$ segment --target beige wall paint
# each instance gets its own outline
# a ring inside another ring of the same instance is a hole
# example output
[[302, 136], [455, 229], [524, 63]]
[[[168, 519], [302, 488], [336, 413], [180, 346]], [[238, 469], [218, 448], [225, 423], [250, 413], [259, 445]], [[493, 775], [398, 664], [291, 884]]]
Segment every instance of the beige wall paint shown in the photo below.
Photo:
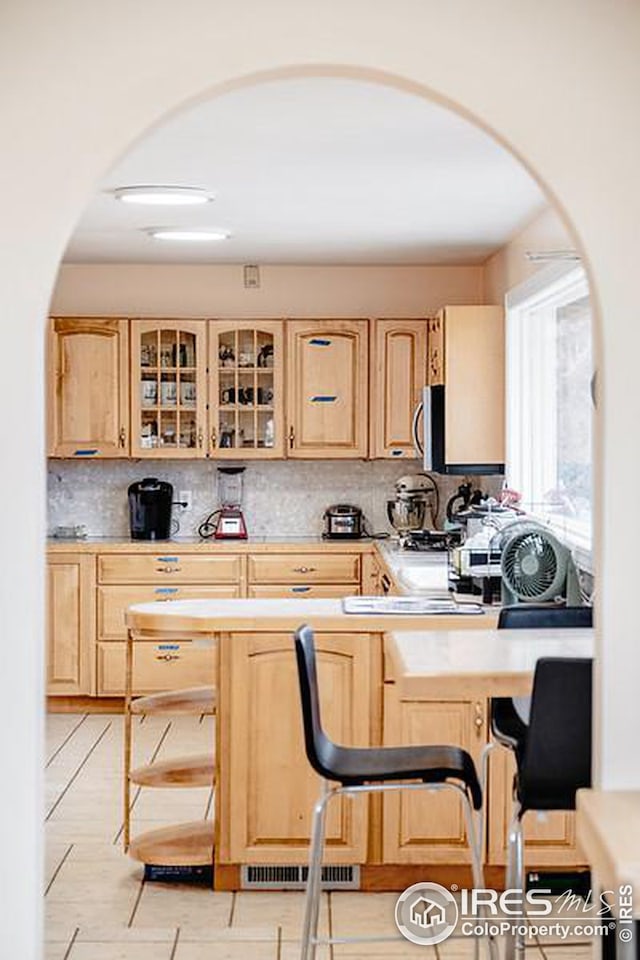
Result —
[[485, 303], [502, 303], [505, 293], [534, 274], [542, 265], [531, 261], [525, 255], [527, 251], [536, 252], [573, 249], [575, 245], [565, 225], [556, 211], [548, 207], [524, 228], [520, 231], [499, 251], [485, 262], [484, 285]]
[[0, 680], [0, 749], [3, 759], [3, 854], [12, 871], [0, 902], [0, 953], [31, 960], [41, 956], [41, 819], [44, 488], [43, 395], [43, 329], [58, 265], [69, 235], [97, 181], [137, 138], [169, 113], [245, 78], [305, 71], [372, 77], [454, 105], [493, 131], [529, 165], [562, 206], [585, 256], [598, 310], [601, 394], [597, 426], [597, 558], [599, 566], [597, 752], [601, 782], [609, 787], [640, 788], [640, 764], [632, 749], [634, 731], [640, 730], [640, 645], [637, 641], [637, 548], [640, 520], [619, 493], [620, 477], [640, 474], [640, 446], [636, 441], [640, 410], [637, 248], [640, 217], [640, 129], [635, 122], [640, 75], [640, 5], [629, 0], [518, 0], [398, 0], [373, 4], [366, 0], [325, 0], [322, 4], [292, 0], [229, 2], [225, 0], [112, 0], [107, 6], [99, 0], [4, 0], [0, 17], [0, 115], [3, 121], [0, 191], [0, 328], [4, 352], [3, 389], [10, 401], [0, 426], [3, 457], [0, 497], [5, 566], [0, 583], [0, 617], [7, 642]]
[[229, 318], [298, 316], [307, 317], [421, 317], [434, 314], [443, 304], [482, 303], [483, 270], [481, 266], [459, 267], [427, 266], [408, 267], [326, 266], [260, 266], [261, 285], [259, 289], [244, 289], [241, 265], [182, 265], [64, 264], [60, 270], [51, 305], [52, 314], [75, 315], [220, 316]]

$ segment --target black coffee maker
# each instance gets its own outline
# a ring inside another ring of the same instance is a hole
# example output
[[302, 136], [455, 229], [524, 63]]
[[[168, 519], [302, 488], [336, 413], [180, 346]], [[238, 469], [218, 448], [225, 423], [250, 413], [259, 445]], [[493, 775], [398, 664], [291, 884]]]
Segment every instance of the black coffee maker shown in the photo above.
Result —
[[169, 482], [160, 481], [155, 478], [145, 478], [130, 485], [128, 489], [128, 494], [131, 538], [135, 540], [165, 540], [170, 538], [171, 530], [171, 514], [173, 498], [173, 487]]

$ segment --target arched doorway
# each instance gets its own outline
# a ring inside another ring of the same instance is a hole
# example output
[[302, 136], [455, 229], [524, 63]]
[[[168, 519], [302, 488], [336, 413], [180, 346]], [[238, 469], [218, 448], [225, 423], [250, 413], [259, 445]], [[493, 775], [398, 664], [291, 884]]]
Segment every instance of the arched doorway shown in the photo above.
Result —
[[[8, 639], [25, 638], [12, 652], [3, 681], [8, 781], [23, 788], [6, 796], [6, 822], [13, 825], [4, 854], [16, 865], [13, 884], [4, 905], [12, 922], [4, 925], [15, 952], [36, 957], [38, 929], [32, 925], [39, 893], [33, 888], [39, 845], [32, 828], [39, 818], [41, 593], [42, 465], [41, 368], [41, 323], [64, 242], [96, 178], [139, 133], [179, 105], [240, 77], [293, 64], [360, 63], [364, 71], [382, 69], [423, 91], [435, 91], [485, 123], [528, 161], [571, 217], [589, 261], [602, 321], [602, 413], [599, 438], [601, 490], [611, 490], [622, 472], [634, 472], [639, 454], [629, 446], [638, 407], [634, 385], [636, 333], [624, 328], [636, 311], [634, 238], [637, 227], [639, 137], [628, 127], [638, 83], [637, 11], [589, 8], [588, 22], [577, 0], [550, 14], [531, 1], [517, 7], [496, 3], [489, 13], [466, 1], [453, 6], [371, 11], [329, 3], [315, 18], [288, 2], [266, 10], [255, 4], [249, 31], [246, 8], [233, 14], [188, 3], [178, 11], [154, 10], [153, 23], [121, 1], [97, 31], [79, 1], [68, 4], [68, 22], [60, 24], [50, 10], [41, 13], [35, 34], [28, 7], [9, 12], [6, 65], [14, 81], [3, 88], [2, 103], [14, 131], [5, 154], [8, 185], [4, 192], [2, 299], [5, 331], [11, 355], [22, 359], [7, 369], [6, 385], [12, 409], [21, 409], [19, 429], [6, 425], [5, 542], [12, 560], [3, 583], [3, 617]], [[637, 650], [633, 629], [634, 553], [626, 504], [610, 498], [599, 509], [601, 570], [601, 625], [609, 634], [604, 656], [603, 723], [606, 783], [635, 786], [640, 772], [629, 768], [624, 735], [639, 708], [633, 681]], [[34, 163], [47, 156], [37, 199], [30, 195]], [[614, 658], [626, 665], [620, 677], [609, 669]], [[9, 720], [20, 717], [21, 737], [15, 737]], [[553, 69], [539, 69], [541, 56]], [[136, 71], [115, 68], [124, 62]]]

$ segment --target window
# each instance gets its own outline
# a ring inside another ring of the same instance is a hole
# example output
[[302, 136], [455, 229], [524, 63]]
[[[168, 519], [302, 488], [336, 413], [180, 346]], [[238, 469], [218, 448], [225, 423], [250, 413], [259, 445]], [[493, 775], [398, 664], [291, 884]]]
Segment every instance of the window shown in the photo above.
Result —
[[509, 485], [522, 494], [524, 509], [552, 527], [562, 539], [579, 549], [581, 562], [590, 554], [592, 506], [592, 423], [593, 407], [591, 395], [593, 372], [590, 298], [584, 269], [562, 263], [547, 267], [507, 296], [507, 468]]

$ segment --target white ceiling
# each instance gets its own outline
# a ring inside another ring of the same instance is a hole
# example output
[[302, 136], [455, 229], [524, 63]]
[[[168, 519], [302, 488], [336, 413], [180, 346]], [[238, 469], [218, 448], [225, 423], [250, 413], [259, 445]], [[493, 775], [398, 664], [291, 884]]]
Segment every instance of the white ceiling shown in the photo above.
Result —
[[[513, 156], [471, 123], [442, 107], [391, 88], [344, 79], [310, 78], [266, 83], [232, 92], [185, 111], [142, 139], [104, 179], [77, 226], [64, 258], [67, 262], [436, 264], [480, 262], [501, 246], [547, 202], [537, 185]], [[174, 208], [136, 207], [116, 201], [109, 192], [119, 186], [142, 184], [202, 186], [216, 195], [215, 201], [202, 207]], [[152, 226], [217, 227], [231, 232], [225, 242], [191, 244], [153, 240], [143, 230]]]

